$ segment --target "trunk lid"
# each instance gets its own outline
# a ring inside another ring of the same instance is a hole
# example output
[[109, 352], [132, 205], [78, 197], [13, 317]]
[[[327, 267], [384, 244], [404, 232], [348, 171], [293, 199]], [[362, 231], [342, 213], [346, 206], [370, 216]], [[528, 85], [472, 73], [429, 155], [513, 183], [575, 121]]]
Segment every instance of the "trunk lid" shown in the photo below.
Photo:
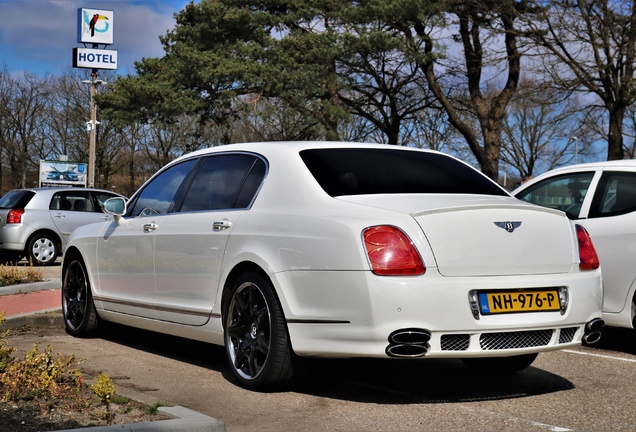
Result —
[[461, 277], [468, 276], [494, 276], [568, 273], [579, 260], [571, 221], [561, 212], [525, 203], [514, 198], [466, 195], [366, 195], [342, 197], [338, 199], [409, 214], [417, 221], [428, 241], [440, 273], [445, 276]]

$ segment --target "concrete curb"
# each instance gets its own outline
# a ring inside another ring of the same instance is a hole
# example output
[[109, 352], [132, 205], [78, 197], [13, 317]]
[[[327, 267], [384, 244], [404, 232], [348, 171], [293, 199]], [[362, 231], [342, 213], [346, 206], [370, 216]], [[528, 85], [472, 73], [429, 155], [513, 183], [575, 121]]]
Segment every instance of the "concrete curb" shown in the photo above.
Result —
[[28, 313], [7, 317], [3, 325], [4, 327], [13, 329], [26, 326], [38, 328], [63, 327], [64, 325], [63, 317], [61, 313], [61, 307], [36, 312], [34, 313]]
[[61, 279], [52, 279], [39, 282], [27, 283], [15, 285], [11, 285], [6, 287], [0, 287], [0, 296], [31, 292], [36, 291], [57, 289], [61, 288]]
[[173, 407], [161, 407], [157, 410], [174, 419], [140, 423], [84, 428], [63, 430], [58, 432], [225, 432], [226, 430], [224, 423], [211, 417], [199, 413], [179, 406]]

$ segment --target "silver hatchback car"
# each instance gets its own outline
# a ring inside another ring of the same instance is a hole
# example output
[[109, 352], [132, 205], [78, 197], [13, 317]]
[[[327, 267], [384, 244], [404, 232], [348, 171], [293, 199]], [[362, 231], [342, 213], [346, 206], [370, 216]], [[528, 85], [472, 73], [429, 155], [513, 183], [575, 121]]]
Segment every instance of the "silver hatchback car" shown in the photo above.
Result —
[[102, 212], [102, 205], [107, 199], [121, 195], [105, 190], [82, 188], [34, 188], [11, 190], [0, 199], [0, 263], [16, 262], [24, 257], [31, 261], [33, 265], [51, 265], [65, 248], [68, 237], [75, 228], [83, 225], [110, 220], [112, 216]]

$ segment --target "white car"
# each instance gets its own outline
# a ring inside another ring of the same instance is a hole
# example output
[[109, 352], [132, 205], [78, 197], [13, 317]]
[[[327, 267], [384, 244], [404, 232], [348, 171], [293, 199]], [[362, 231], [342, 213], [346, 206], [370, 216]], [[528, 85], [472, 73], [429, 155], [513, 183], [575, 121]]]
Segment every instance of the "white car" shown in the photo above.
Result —
[[603, 271], [604, 298], [603, 307], [603, 315], [606, 325], [627, 328], [636, 327], [636, 233], [636, 160], [622, 160], [616, 161], [582, 164], [556, 169], [546, 173], [521, 186], [513, 192], [516, 197], [525, 201], [565, 211], [576, 223], [584, 226], [591, 236], [599, 256]]
[[600, 338], [602, 292], [601, 271], [591, 240], [583, 228], [575, 226], [562, 212], [523, 203], [467, 164], [441, 153], [394, 146], [329, 142], [273, 142], [221, 146], [188, 154], [165, 166], [126, 202], [115, 197], [104, 205], [115, 221], [78, 228], [72, 235], [63, 260], [63, 313], [68, 333], [79, 336], [93, 332], [101, 321], [110, 321], [225, 346], [230, 368], [238, 384], [248, 388], [278, 388], [290, 382], [302, 365], [301, 357], [450, 358], [461, 358], [470, 366], [513, 372], [529, 366], [540, 352], [574, 347]]

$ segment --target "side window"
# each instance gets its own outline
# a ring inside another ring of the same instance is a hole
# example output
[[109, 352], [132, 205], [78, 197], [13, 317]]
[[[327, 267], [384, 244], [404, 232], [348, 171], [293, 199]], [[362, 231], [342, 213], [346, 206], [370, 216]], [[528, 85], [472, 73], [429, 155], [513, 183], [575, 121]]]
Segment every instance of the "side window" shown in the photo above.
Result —
[[166, 169], [157, 176], [143, 189], [129, 209], [127, 216], [148, 216], [156, 214], [165, 214], [172, 210], [176, 196], [181, 186], [188, 175], [197, 163], [198, 159], [192, 159]]
[[90, 197], [90, 192], [86, 191], [66, 191], [54, 194], [50, 204], [50, 209], [53, 210], [76, 211], [89, 212], [94, 210], [94, 206]]
[[61, 210], [68, 211], [72, 209], [72, 204], [70, 200], [68, 200], [67, 193], [55, 193], [51, 201], [49, 209], [52, 210]]
[[239, 194], [235, 207], [238, 208], [246, 208], [250, 206], [255, 197], [266, 174], [266, 165], [264, 161], [257, 158], [247, 177]]
[[99, 192], [95, 191], [94, 193], [93, 191], [93, 196], [97, 204], [97, 208], [94, 210], [98, 212], [103, 212], [103, 206], [106, 200], [120, 195], [112, 194], [108, 193], [99, 191]]
[[205, 210], [213, 210], [237, 208], [244, 208], [250, 204], [262, 180], [265, 170], [265, 165], [262, 160], [254, 156], [242, 154], [231, 154], [211, 156], [206, 158], [186, 194], [181, 208], [182, 212]]
[[578, 218], [581, 207], [595, 172], [589, 172], [568, 174], [550, 178], [540, 182], [525, 190], [516, 196], [517, 198], [535, 204], [564, 211], [570, 219], [574, 219]]
[[[0, 209], [9, 209], [24, 208], [35, 194], [35, 192], [23, 190], [12, 190], [0, 198]], [[52, 209], [53, 203], [53, 201], [50, 205], [50, 209]]]
[[591, 207], [589, 217], [603, 217], [620, 215], [636, 211], [636, 173], [626, 172], [605, 171], [601, 177], [598, 188]]

